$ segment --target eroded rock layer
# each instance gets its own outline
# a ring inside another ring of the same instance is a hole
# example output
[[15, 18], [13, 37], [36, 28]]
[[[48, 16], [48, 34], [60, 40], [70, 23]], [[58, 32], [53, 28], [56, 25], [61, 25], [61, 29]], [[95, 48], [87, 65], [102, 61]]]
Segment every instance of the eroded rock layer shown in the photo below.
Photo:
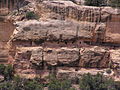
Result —
[[[103, 22], [106, 24], [106, 35], [103, 37], [99, 35], [99, 37], [105, 38], [103, 42], [112, 43], [120, 43], [118, 40], [118, 38], [120, 38], [119, 34], [117, 33], [119, 33], [119, 29], [120, 19], [119, 20], [120, 14], [119, 9], [114, 9], [110, 7], [99, 7], [83, 6], [77, 5], [70, 1], [45, 1], [43, 2], [45, 6], [45, 7], [49, 9], [53, 12], [60, 14], [63, 18], [63, 20], [67, 18], [68, 17], [74, 19], [78, 21], [84, 21], [93, 22], [97, 24]], [[104, 30], [103, 32], [105, 32]]]
[[[23, 47], [17, 48], [17, 51], [15, 57], [14, 66], [16, 70], [16, 72], [20, 74], [22, 76], [31, 76], [30, 78], [34, 78], [36, 75], [41, 75], [40, 71], [48, 73], [57, 73], [58, 75], [58, 76], [65, 73], [70, 75], [71, 76], [68, 72], [70, 72], [74, 74], [80, 73], [80, 75], [87, 73], [86, 71], [82, 72], [80, 68], [88, 68], [88, 73], [89, 72], [93, 74], [99, 72], [99, 71], [102, 72], [103, 70], [105, 74], [106, 68], [111, 68], [115, 69], [119, 68], [120, 64], [119, 60], [115, 60], [115, 55], [113, 59], [113, 54], [116, 54], [115, 53], [113, 50], [109, 51], [108, 49], [103, 47], [93, 46], [94, 47], [72, 48], [63, 47], [61, 48], [52, 48], [34, 47]], [[94, 68], [92, 72], [90, 68]], [[64, 69], [66, 68], [70, 68], [71, 66], [71, 69]], [[102, 70], [97, 70], [97, 68], [101, 69]], [[61, 72], [61, 70], [65, 71], [66, 72]], [[34, 77], [32, 75], [30, 74], [34, 75]], [[116, 57], [117, 59], [117, 54]], [[95, 69], [96, 67], [96, 71]]]

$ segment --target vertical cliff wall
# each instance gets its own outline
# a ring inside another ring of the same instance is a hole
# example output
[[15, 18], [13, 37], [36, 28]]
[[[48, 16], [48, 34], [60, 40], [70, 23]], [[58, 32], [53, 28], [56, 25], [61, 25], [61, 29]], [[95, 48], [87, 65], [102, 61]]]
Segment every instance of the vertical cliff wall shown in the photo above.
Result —
[[[108, 47], [104, 47], [101, 43], [105, 42], [105, 43], [109, 41], [105, 40], [109, 37], [108, 36], [111, 38], [115, 38], [112, 36], [114, 34], [119, 36], [118, 29], [113, 28], [115, 23], [113, 22], [117, 22], [118, 24], [116, 24], [119, 29], [119, 14], [114, 14], [114, 9], [109, 8], [107, 9], [102, 7], [98, 7], [80, 6], [68, 1], [62, 1], [56, 2], [58, 1], [52, 2], [51, 0], [48, 2], [44, 2], [40, 4], [43, 5], [43, 8], [37, 8], [38, 12], [42, 13], [40, 20], [27, 20], [25, 17], [25, 20], [14, 23], [16, 27], [9, 41], [10, 48], [9, 53], [14, 58], [15, 59], [11, 60], [17, 74], [25, 78], [34, 78], [38, 76], [43, 79], [50, 74], [54, 73], [59, 77], [66, 76], [69, 78], [74, 78], [79, 77], [83, 74], [86, 73], [97, 74], [97, 72], [101, 72], [106, 75], [106, 71], [109, 67], [110, 68], [114, 70], [118, 70], [120, 66], [120, 62], [118, 58], [119, 58], [119, 50], [113, 50]], [[56, 15], [61, 16], [61, 19], [52, 19], [48, 17], [43, 20], [42, 16], [42, 14], [44, 18], [49, 13], [49, 15], [53, 15], [52, 12]], [[4, 23], [6, 26], [4, 29], [2, 23], [0, 27], [6, 31], [6, 32], [2, 33], [0, 37], [7, 38], [9, 37], [5, 34], [8, 33], [8, 29], [9, 31], [8, 26]], [[22, 13], [26, 13], [26, 8], [31, 9], [30, 7], [34, 7], [30, 4], [29, 6], [24, 7], [20, 9]], [[46, 8], [49, 12], [45, 13], [39, 10]], [[119, 42], [119, 37], [112, 42], [110, 38], [110, 43], [114, 43], [117, 39]], [[109, 75], [114, 77], [119, 74], [117, 74], [113, 75], [113, 73]], [[19, 16], [18, 14], [17, 16], [13, 15], [15, 17]], [[11, 27], [10, 31], [11, 32], [12, 29]], [[80, 69], [82, 68], [87, 68], [85, 69]], [[2, 35], [6, 35], [7, 36], [2, 36]], [[111, 36], [110, 35], [109, 33], [111, 33]]]
[[25, 0], [0, 0], [0, 8], [8, 8], [10, 10], [17, 9], [23, 6], [28, 2], [30, 1], [28, 0], [29, 1]]

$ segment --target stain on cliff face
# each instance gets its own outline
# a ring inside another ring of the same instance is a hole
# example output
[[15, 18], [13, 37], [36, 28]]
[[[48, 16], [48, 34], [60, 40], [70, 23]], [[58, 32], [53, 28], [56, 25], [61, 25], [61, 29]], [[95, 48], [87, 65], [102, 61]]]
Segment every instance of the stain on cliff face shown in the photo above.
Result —
[[119, 31], [120, 25], [120, 15], [112, 15], [111, 20], [110, 19], [107, 23], [106, 37], [106, 42], [117, 43], [119, 44], [120, 43], [119, 39], [120, 37], [119, 33], [120, 35], [120, 29]]

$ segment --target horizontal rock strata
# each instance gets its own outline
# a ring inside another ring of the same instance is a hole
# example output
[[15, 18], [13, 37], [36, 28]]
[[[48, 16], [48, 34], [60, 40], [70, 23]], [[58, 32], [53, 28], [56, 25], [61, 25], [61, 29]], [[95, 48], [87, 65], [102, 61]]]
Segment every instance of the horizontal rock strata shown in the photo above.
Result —
[[[97, 69], [97, 68], [102, 69], [106, 69], [104, 70], [104, 73], [107, 68], [111, 67], [114, 68], [119, 69], [120, 63], [117, 59], [115, 62], [115, 58], [117, 58], [118, 57], [114, 55], [114, 59], [113, 57], [114, 51], [110, 50], [112, 51], [107, 50], [106, 48], [94, 46], [95, 47], [77, 48], [69, 48], [65, 47], [61, 48], [52, 48], [34, 47], [25, 47], [17, 48], [17, 51], [15, 57], [14, 66], [17, 73], [24, 76], [28, 76], [31, 74], [35, 76], [41, 74], [39, 75], [43, 75], [42, 72], [47, 73], [47, 75], [50, 73], [57, 73], [58, 77], [59, 77], [65, 73], [71, 76], [71, 74], [69, 74], [69, 72], [75, 74], [81, 75], [87, 72], [83, 70], [82, 72], [80, 68], [86, 68], [90, 69], [90, 70], [87, 71], [93, 74], [95, 74], [100, 71], [101, 73], [103, 71], [98, 70]], [[75, 71], [68, 70], [70, 69], [63, 69], [66, 68], [68, 67], [68, 68], [72, 67], [70, 68], [73, 70]], [[94, 69], [92, 72], [91, 69], [90, 68], [92, 68]], [[117, 67], [113, 67], [111, 66], [116, 66], [117, 64]], [[62, 72], [61, 70], [62, 70], [64, 71]], [[20, 71], [23, 70], [22, 72]], [[59, 68], [63, 68], [61, 69]], [[95, 69], [96, 68], [96, 71]]]
[[[56, 45], [61, 46], [59, 45], [66, 46], [70, 45], [77, 46], [75, 45], [79, 46], [84, 43], [81, 42], [83, 41], [96, 42], [100, 42], [104, 41], [105, 28], [105, 24], [103, 23], [96, 25], [95, 23], [87, 22], [76, 22], [70, 21], [52, 20], [43, 21], [29, 20], [31, 21], [26, 21], [16, 22], [15, 26], [16, 25], [17, 26], [11, 38], [10, 42], [15, 46], [32, 46], [41, 45], [45, 46], [45, 43], [51, 43], [53, 45], [52, 43], [56, 43]], [[50, 46], [50, 44], [48, 45]]]

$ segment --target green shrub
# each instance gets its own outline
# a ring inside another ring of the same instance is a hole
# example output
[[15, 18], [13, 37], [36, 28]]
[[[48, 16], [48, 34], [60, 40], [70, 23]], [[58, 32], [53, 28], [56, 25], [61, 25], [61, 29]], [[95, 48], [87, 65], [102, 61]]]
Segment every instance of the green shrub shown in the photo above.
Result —
[[[104, 77], [103, 75], [98, 73], [97, 75], [86, 74], [81, 77], [79, 85], [80, 85], [80, 90], [120, 90], [120, 82], [116, 82], [109, 78]], [[35, 79], [31, 80], [20, 78], [19, 76], [15, 76], [12, 80], [4, 81], [5, 82], [0, 82], [0, 90], [43, 90], [44, 88], [44, 86], [43, 84], [39, 83], [40, 82]], [[47, 86], [45, 86], [46, 87], [48, 87], [48, 90], [76, 90], [76, 89], [71, 87], [72, 85], [71, 86], [71, 81], [69, 80], [64, 80], [66, 79], [60, 80], [59, 80], [55, 77], [54, 76], [50, 76], [50, 81]]]
[[88, 73], [88, 74], [83, 75], [81, 79], [80, 80], [80, 89], [83, 90], [117, 90], [115, 87], [115, 82], [111, 79], [105, 77], [101, 74], [97, 73], [99, 74], [95, 75], [94, 76]]
[[120, 0], [109, 0], [110, 5], [113, 7], [120, 7]]
[[0, 74], [4, 76], [5, 80], [9, 80], [13, 78], [14, 74], [13, 66], [11, 65], [10, 64], [5, 66], [6, 65], [0, 64]]
[[0, 64], [0, 74], [3, 75], [4, 74], [5, 66], [4, 64]]
[[71, 81], [69, 80], [58, 80], [56, 77], [52, 76], [51, 75], [50, 80], [48, 87], [48, 90], [70, 90], [71, 86]]
[[39, 19], [38, 15], [33, 12], [27, 12], [26, 15], [26, 17], [28, 20], [33, 19]]
[[43, 90], [43, 85], [36, 80], [34, 79], [32, 80], [20, 78], [19, 76], [15, 76], [13, 80], [14, 82], [14, 89], [17, 90]]
[[12, 79], [14, 75], [14, 71], [13, 66], [9, 64], [9, 65], [6, 66], [4, 72], [4, 76], [5, 80], [11, 80]]
[[0, 83], [0, 90], [43, 90], [43, 85], [38, 82], [35, 80], [31, 80], [23, 79], [17, 76], [17, 78], [16, 76], [13, 80], [7, 81]]
[[13, 83], [10, 81], [5, 81], [7, 82], [0, 83], [0, 90], [15, 90]]
[[101, 6], [104, 2], [106, 0], [85, 0], [85, 4], [89, 6]]
[[43, 90], [43, 86], [35, 80], [30, 80], [29, 82], [29, 80], [25, 83], [24, 88], [26, 90]]
[[13, 85], [15, 90], [23, 90], [25, 81], [25, 79], [20, 78], [18, 75], [16, 76], [14, 76], [13, 81]]
[[115, 84], [116, 89], [117, 87], [117, 90], [120, 90], [120, 81], [116, 81]]

